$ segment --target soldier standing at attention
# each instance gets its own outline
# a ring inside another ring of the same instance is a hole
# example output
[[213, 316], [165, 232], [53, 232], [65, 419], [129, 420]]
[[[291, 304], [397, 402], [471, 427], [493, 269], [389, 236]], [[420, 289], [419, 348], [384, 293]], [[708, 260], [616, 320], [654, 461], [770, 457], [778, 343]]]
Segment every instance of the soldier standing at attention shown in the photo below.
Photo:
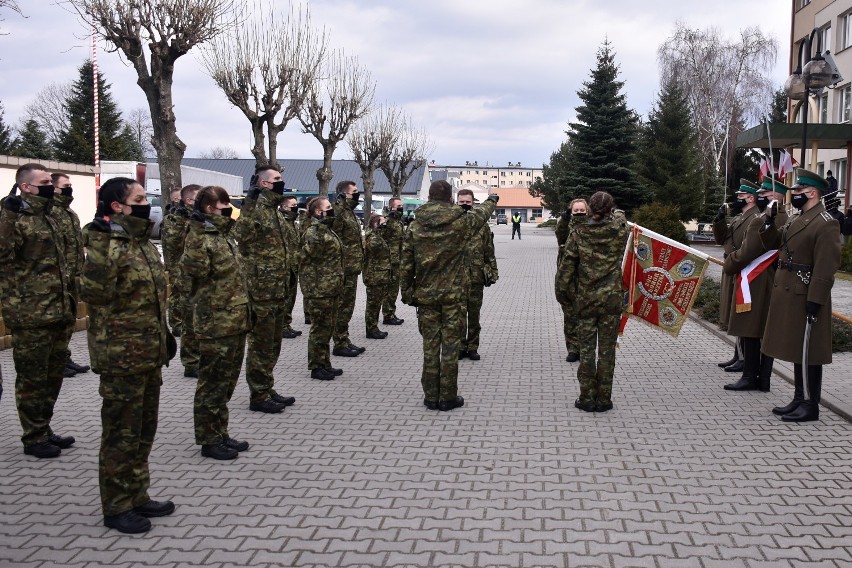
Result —
[[378, 318], [383, 302], [387, 297], [387, 289], [391, 281], [392, 263], [391, 259], [392, 255], [389, 244], [385, 239], [387, 224], [383, 216], [374, 214], [369, 218], [366, 240], [363, 280], [366, 287], [367, 296], [365, 314], [366, 338], [371, 339], [385, 339], [388, 333], [378, 329]]
[[400, 258], [402, 243], [405, 233], [405, 226], [402, 220], [403, 206], [401, 198], [393, 197], [388, 201], [386, 223], [383, 236], [390, 250], [391, 262], [390, 280], [387, 289], [387, 296], [382, 305], [383, 319], [383, 325], [403, 325], [404, 320], [396, 316], [396, 302], [399, 294], [400, 282], [399, 270], [400, 266]]
[[[741, 178], [739, 190], [735, 193], [735, 200], [731, 206], [735, 215], [729, 224], [726, 219], [727, 209], [726, 204], [721, 206], [713, 222], [713, 231], [716, 244], [723, 246], [725, 260], [732, 253], [741, 247], [750, 222], [761, 213], [756, 207], [756, 198], [758, 190], [758, 186], [747, 180]], [[735, 302], [735, 276], [723, 273], [721, 280], [720, 315], [720, 328], [727, 330], [732, 306]], [[736, 347], [734, 357], [729, 361], [717, 364], [727, 372], [739, 372], [744, 370], [745, 347], [739, 337], [735, 337]]]
[[334, 218], [332, 229], [339, 238], [343, 247], [344, 277], [340, 295], [339, 312], [337, 316], [333, 335], [334, 343], [332, 354], [336, 356], [355, 357], [364, 352], [365, 348], [353, 345], [349, 337], [349, 324], [355, 307], [358, 276], [362, 270], [364, 255], [360, 221], [353, 212], [359, 201], [359, 192], [354, 181], [342, 181], [336, 186], [337, 196]]
[[88, 253], [81, 278], [81, 297], [92, 309], [88, 339], [93, 370], [100, 375], [102, 434], [99, 458], [99, 482], [105, 526], [126, 533], [142, 533], [152, 528], [148, 518], [169, 515], [175, 510], [172, 501], [156, 502], [149, 497], [150, 474], [148, 460], [157, 429], [162, 365], [167, 364], [177, 347], [167, 328], [165, 276], [159, 253], [149, 240], [151, 227], [150, 210], [144, 188], [131, 178], [112, 178], [100, 188], [98, 216], [88, 227]]
[[298, 213], [296, 196], [286, 196], [280, 208], [286, 222], [282, 226], [285, 232], [289, 257], [288, 263], [290, 270], [290, 276], [287, 297], [285, 302], [283, 319], [284, 327], [282, 337], [292, 339], [302, 335], [302, 331], [292, 329], [292, 313], [296, 300], [298, 284], [298, 274], [300, 251], [300, 234], [295, 224]]
[[238, 452], [248, 450], [249, 443], [231, 438], [228, 432], [228, 404], [233, 394], [242, 365], [249, 322], [248, 292], [236, 242], [230, 234], [234, 224], [231, 215], [230, 199], [225, 189], [217, 186], [207, 186], [198, 193], [183, 256], [183, 269], [191, 283], [194, 328], [199, 341], [200, 360], [199, 375], [194, 402], [194, 419], [196, 444], [200, 445], [202, 456], [223, 460], [237, 458]]
[[311, 371], [311, 377], [320, 380], [331, 380], [342, 374], [342, 370], [330, 367], [329, 345], [339, 312], [339, 301], [344, 279], [344, 265], [341, 241], [331, 228], [335, 220], [335, 212], [327, 198], [317, 197], [310, 200], [307, 205], [310, 222], [304, 235], [301, 255], [300, 284], [302, 293], [306, 300], [307, 309], [312, 323], [308, 339], [308, 367]]
[[[470, 285], [465, 304], [464, 330], [458, 359], [467, 358], [476, 361], [481, 358], [478, 352], [481, 329], [480, 317], [483, 301], [483, 295], [484, 287], [496, 283], [499, 277], [493, 242], [493, 235], [487, 223], [484, 223], [478, 231], [472, 234], [470, 239], [464, 243], [466, 257], [465, 262], [468, 272]], [[474, 201], [472, 190], [461, 189], [457, 194], [457, 204], [466, 212], [472, 211]]]
[[[556, 227], [556, 236], [558, 245], [557, 268], [562, 257], [564, 246], [567, 241], [573, 223], [581, 223], [585, 221], [588, 208], [588, 204], [585, 199], [579, 198], [571, 201], [566, 211], [560, 218]], [[579, 348], [577, 344], [575, 306], [571, 303], [566, 304], [560, 304], [563, 312], [563, 329], [567, 351], [566, 362], [579, 362]], [[576, 281], [574, 292], [576, 296]]]
[[762, 351], [767, 356], [794, 363], [794, 397], [789, 405], [774, 408], [773, 412], [788, 422], [818, 421], [822, 381], [822, 366], [832, 362], [831, 291], [840, 262], [839, 224], [825, 209], [820, 197], [830, 188], [825, 179], [807, 170], [796, 169], [796, 185], [791, 187], [791, 204], [801, 213], [792, 215], [779, 230], [774, 219], [769, 217], [760, 233], [766, 249], [779, 249], [779, 258], [763, 341]]
[[429, 189], [429, 202], [418, 208], [404, 240], [400, 268], [402, 302], [417, 307], [419, 329], [423, 339], [423, 367], [421, 381], [424, 393], [424, 404], [427, 408], [448, 411], [464, 405], [464, 398], [458, 395], [458, 356], [464, 330], [465, 305], [469, 286], [469, 274], [465, 264], [465, 245], [489, 219], [499, 199], [497, 195], [490, 195], [483, 205], [473, 208], [469, 213], [452, 202], [452, 186], [443, 179], [432, 183]]
[[75, 443], [74, 437], [54, 435], [50, 423], [63, 380], [63, 371], [69, 358], [69, 327], [75, 320], [73, 290], [66, 263], [60, 230], [50, 212], [55, 192], [49, 172], [41, 164], [30, 163], [20, 166], [16, 172], [16, 183], [21, 192], [21, 196], [11, 195], [3, 200], [0, 216], [0, 264], [4, 268], [0, 274], [0, 304], [4, 321], [11, 331], [14, 363], [16, 372], [15, 399], [23, 432], [22, 439], [25, 454], [41, 458], [53, 458]]
[[563, 255], [556, 274], [555, 285], [557, 300], [562, 304], [574, 302], [578, 319], [577, 327], [580, 361], [577, 373], [581, 393], [575, 402], [575, 407], [587, 412], [604, 412], [613, 408], [611, 397], [615, 362], [615, 353], [624, 295], [621, 264], [628, 235], [626, 220], [621, 212], [613, 212], [614, 202], [610, 193], [598, 191], [588, 200], [591, 214], [585, 222], [575, 222], [565, 245]]
[[289, 261], [291, 254], [287, 249], [287, 239], [284, 226], [286, 222], [279, 208], [284, 199], [285, 184], [278, 169], [272, 166], [262, 166], [256, 170], [257, 182], [260, 192], [254, 205], [240, 215], [236, 228], [236, 234], [247, 275], [252, 317], [251, 328], [248, 337], [248, 352], [246, 366], [246, 378], [250, 391], [250, 410], [268, 413], [279, 413], [295, 402], [295, 398], [280, 396], [274, 389], [273, 370], [279, 358], [284, 327], [284, 312], [291, 275]]
[[[725, 385], [723, 389], [736, 391], [759, 390], [765, 392], [769, 391], [773, 361], [771, 357], [761, 356], [761, 339], [764, 334], [775, 274], [775, 263], [760, 271], [753, 269], [753, 279], [749, 284], [751, 299], [749, 306], [738, 307], [736, 301], [732, 301], [728, 321], [728, 334], [740, 338], [744, 353], [744, 373], [738, 381]], [[725, 274], [732, 276], [735, 283], [737, 274], [770, 250], [763, 245], [759, 232], [766, 220], [766, 208], [771, 200], [775, 200], [781, 205], [775, 220], [780, 225], [786, 223], [787, 215], [783, 207], [784, 200], [788, 187], [765, 176], [758, 194], [756, 204], [760, 214], [752, 218], [749, 223], [741, 246], [726, 257], [723, 268]]]
[[[50, 178], [56, 190], [50, 212], [55, 221], [60, 234], [65, 258], [66, 270], [73, 295], [75, 306], [79, 298], [79, 278], [84, 260], [83, 241], [80, 222], [78, 216], [70, 207], [73, 197], [73, 188], [69, 177], [61, 173], [53, 173]], [[69, 355], [64, 371], [65, 378], [79, 373], [89, 372], [90, 367], [85, 365], [79, 365], [72, 361]], [[68, 327], [68, 337], [69, 343], [74, 330], [73, 321]]]
[[516, 213], [512, 215], [512, 240], [514, 240], [515, 234], [517, 231], [518, 239], [521, 240], [521, 217], [520, 213]]

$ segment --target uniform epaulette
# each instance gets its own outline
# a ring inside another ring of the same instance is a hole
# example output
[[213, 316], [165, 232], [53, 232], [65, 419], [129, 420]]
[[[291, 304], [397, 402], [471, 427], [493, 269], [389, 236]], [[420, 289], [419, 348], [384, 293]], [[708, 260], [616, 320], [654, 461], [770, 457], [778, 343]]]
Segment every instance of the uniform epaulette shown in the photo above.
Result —
[[819, 215], [826, 221], [830, 221], [834, 220], [834, 218], [829, 212], [825, 211], [824, 211]]

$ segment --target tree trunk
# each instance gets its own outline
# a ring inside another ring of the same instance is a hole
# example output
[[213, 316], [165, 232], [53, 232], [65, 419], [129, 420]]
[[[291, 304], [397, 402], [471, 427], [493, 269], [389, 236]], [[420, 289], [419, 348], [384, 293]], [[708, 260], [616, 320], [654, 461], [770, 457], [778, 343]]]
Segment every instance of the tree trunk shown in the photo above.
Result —
[[250, 119], [251, 127], [254, 140], [254, 145], [251, 151], [256, 161], [256, 167], [262, 166], [270, 163], [265, 150], [265, 135], [263, 127], [263, 121], [261, 117], [258, 117], [254, 119]]
[[319, 183], [319, 196], [326, 198], [328, 197], [329, 184], [333, 177], [333, 172], [331, 166], [332, 158], [336, 145], [329, 143], [325, 143], [323, 146], [323, 166], [315, 172]]
[[162, 199], [167, 202], [171, 189], [182, 187], [181, 164], [185, 152], [186, 146], [177, 135], [172, 92], [174, 62], [164, 61], [152, 56], [151, 61], [151, 73], [149, 77], [140, 77], [137, 82], [146, 95], [152, 117], [158, 117], [152, 121], [153, 131], [152, 142], [157, 152], [157, 157], [160, 173]]
[[372, 211], [372, 195], [375, 183], [374, 176], [376, 167], [368, 167], [366, 168], [362, 168], [362, 182], [364, 193], [364, 199], [363, 204], [364, 208], [363, 225], [366, 230]]
[[283, 127], [276, 125], [274, 121], [274, 117], [268, 117], [266, 121], [268, 136], [269, 160], [269, 164], [280, 169], [280, 166], [277, 160], [277, 136], [283, 129]]

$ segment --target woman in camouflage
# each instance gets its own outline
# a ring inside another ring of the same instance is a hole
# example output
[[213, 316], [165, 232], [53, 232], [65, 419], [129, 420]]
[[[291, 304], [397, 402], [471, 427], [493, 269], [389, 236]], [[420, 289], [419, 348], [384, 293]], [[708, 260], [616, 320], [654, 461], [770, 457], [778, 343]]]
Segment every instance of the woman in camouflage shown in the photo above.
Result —
[[194, 419], [196, 443], [200, 445], [202, 456], [223, 460], [236, 458], [239, 452], [248, 450], [248, 442], [232, 439], [228, 433], [228, 404], [233, 394], [242, 366], [249, 323], [249, 307], [247, 287], [236, 242], [231, 234], [234, 222], [231, 218], [230, 198], [224, 188], [215, 185], [202, 188], [197, 195], [182, 258], [182, 270], [191, 282], [190, 302], [195, 331], [199, 344], [199, 375], [194, 402]]
[[388, 333], [378, 328], [378, 319], [382, 304], [387, 295], [387, 291], [391, 280], [391, 255], [389, 246], [384, 237], [386, 220], [383, 216], [375, 214], [370, 217], [368, 224], [369, 230], [366, 235], [365, 262], [362, 278], [366, 287], [367, 293], [365, 315], [366, 337], [372, 339], [383, 339], [387, 337]]
[[589, 200], [590, 217], [584, 222], [573, 221], [556, 275], [556, 298], [563, 305], [574, 303], [577, 318], [576, 333], [580, 362], [577, 374], [580, 385], [580, 396], [575, 402], [575, 407], [588, 412], [602, 412], [612, 409], [611, 393], [615, 364], [615, 351], [623, 303], [622, 260], [628, 232], [625, 218], [621, 212], [613, 212], [615, 202], [609, 193], [598, 191]]

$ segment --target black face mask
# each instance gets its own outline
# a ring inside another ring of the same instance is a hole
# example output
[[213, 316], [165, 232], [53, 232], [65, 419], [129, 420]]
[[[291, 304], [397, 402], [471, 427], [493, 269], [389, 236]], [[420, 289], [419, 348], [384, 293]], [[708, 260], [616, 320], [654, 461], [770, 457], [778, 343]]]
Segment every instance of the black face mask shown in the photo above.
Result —
[[285, 218], [291, 221], [295, 220], [297, 217], [298, 213], [297, 209], [293, 208], [286, 208], [282, 210], [282, 211], [285, 216]]
[[71, 186], [66, 186], [68, 187], [61, 188], [61, 194], [64, 196], [68, 197], [72, 197], [73, 189]]
[[403, 207], [399, 207], [394, 211], [399, 214], [401, 215], [403, 212]]
[[579, 212], [577, 213], [572, 213], [572, 217], [585, 217], [587, 213], [583, 212]]
[[352, 203], [354, 205], [358, 204], [360, 199], [360, 193], [356, 191], [349, 197], [349, 199]]
[[756, 204], [760, 211], [764, 211], [765, 209], [768, 205], [770, 200], [767, 196], [758, 196], [756, 199]]
[[460, 205], [465, 212], [469, 212], [472, 208], [472, 205], [466, 204], [462, 205]]
[[279, 180], [272, 183], [271, 191], [279, 195], [283, 195], [285, 188], [285, 183], [283, 180]]
[[808, 197], [803, 193], [797, 194], [792, 195], [791, 200], [791, 204], [797, 209], [801, 210], [808, 201]]
[[232, 207], [228, 207], [220, 209], [221, 214], [223, 217], [230, 218], [232, 213], [233, 209]]
[[744, 199], [736, 198], [732, 204], [731, 203], [732, 208], [736, 211], [740, 211], [743, 209], [746, 204], [746, 200]]
[[124, 204], [131, 208], [130, 216], [146, 220], [150, 218], [151, 206], [150, 204], [141, 205], [135, 204]]
[[321, 222], [326, 225], [332, 225], [334, 221], [334, 209], [329, 209], [331, 210], [326, 211], [320, 219]]
[[42, 185], [40, 186], [36, 186], [38, 190], [37, 196], [47, 199], [53, 199], [55, 193], [55, 189], [53, 185]]

